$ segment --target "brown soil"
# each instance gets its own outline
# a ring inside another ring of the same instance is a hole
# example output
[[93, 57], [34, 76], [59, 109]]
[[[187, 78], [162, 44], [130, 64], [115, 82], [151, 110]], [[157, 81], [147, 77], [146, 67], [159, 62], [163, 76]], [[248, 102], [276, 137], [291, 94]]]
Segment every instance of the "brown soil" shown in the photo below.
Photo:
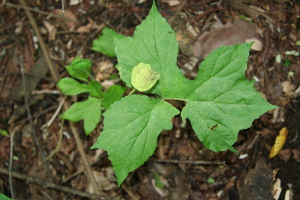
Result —
[[[247, 73], [248, 80], [256, 79], [255, 88], [271, 103], [279, 108], [266, 113], [253, 122], [253, 127], [240, 131], [238, 140], [234, 146], [238, 151], [239, 156], [229, 151], [217, 153], [205, 149], [194, 133], [189, 122], [184, 127], [179, 116], [173, 119], [173, 129], [162, 133], [159, 138], [156, 152], [143, 166], [131, 173], [119, 189], [111, 165], [104, 150], [89, 150], [103, 128], [101, 123], [89, 137], [84, 134], [82, 123], [75, 123], [83, 146], [102, 195], [103, 199], [197, 199], [218, 200], [273, 199], [272, 188], [276, 180], [280, 178], [282, 191], [279, 199], [283, 200], [288, 189], [292, 194], [292, 199], [300, 199], [300, 103], [299, 90], [300, 80], [299, 55], [285, 55], [286, 51], [293, 51], [299, 54], [299, 47], [295, 42], [300, 40], [300, 1], [278, 1], [228, 0], [224, 1], [206, 0], [201, 1], [193, 0], [179, 1], [178, 5], [167, 4], [167, 0], [157, 2], [160, 12], [169, 22], [178, 35], [180, 50], [178, 65], [189, 79], [195, 78], [200, 60], [192, 62], [194, 44], [199, 42], [198, 35], [214, 30], [212, 43], [225, 36], [215, 27], [216, 23], [229, 24], [237, 18], [249, 17], [254, 28], [256, 37], [260, 40], [263, 46], [261, 51], [251, 51]], [[2, 0], [0, 7], [0, 129], [9, 131], [10, 137], [0, 135], [0, 193], [11, 196], [8, 173], [10, 153], [11, 137], [13, 133], [13, 163], [11, 171], [19, 174], [13, 174], [12, 183], [15, 199], [93, 199], [89, 197], [83, 197], [71, 191], [61, 191], [63, 187], [87, 193], [95, 193], [93, 186], [86, 175], [78, 149], [69, 124], [65, 122], [62, 129], [64, 133], [61, 148], [48, 162], [42, 162], [41, 151], [44, 157], [56, 148], [59, 138], [61, 120], [56, 116], [50, 127], [42, 128], [51, 118], [62, 101], [62, 95], [56, 91], [55, 79], [47, 67], [47, 62], [40, 48], [30, 22], [21, 5], [22, 0]], [[117, 71], [113, 66], [117, 63], [116, 59], [109, 58], [91, 50], [92, 40], [98, 37], [104, 27], [109, 27], [122, 34], [131, 36], [135, 28], [147, 15], [152, 4], [151, 0], [140, 1], [130, 0], [117, 1], [85, 0], [74, 6], [68, 0], [64, 6], [64, 17], [62, 18], [61, 2], [52, 0], [36, 0], [26, 2], [36, 22], [56, 71], [62, 77], [67, 75], [64, 66], [70, 63], [78, 55], [93, 61], [93, 71], [99, 82], [107, 81], [111, 75], [116, 75]], [[285, 126], [289, 132], [283, 148], [275, 158], [269, 159], [269, 153], [279, 132]], [[21, 67], [27, 81], [25, 93]], [[281, 54], [281, 63], [276, 62], [276, 57]], [[76, 98], [66, 98], [68, 102], [76, 101]], [[29, 120], [27, 106], [30, 110], [32, 120]], [[243, 38], [241, 31], [233, 33]], [[162, 188], [157, 186], [158, 180], [162, 181]], [[28, 102], [24, 100], [27, 93]], [[189, 62], [192, 68], [187, 67]]]

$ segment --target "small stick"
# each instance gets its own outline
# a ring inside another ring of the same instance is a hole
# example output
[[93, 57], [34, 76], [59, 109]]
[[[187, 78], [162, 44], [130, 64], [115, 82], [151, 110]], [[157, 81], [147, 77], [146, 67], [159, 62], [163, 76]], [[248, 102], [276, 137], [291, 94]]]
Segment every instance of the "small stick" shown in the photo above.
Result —
[[43, 129], [46, 127], [48, 127], [46, 128], [50, 127], [53, 122], [61, 110], [66, 98], [66, 96], [64, 96], [61, 101], [58, 107], [55, 112], [52, 116], [50, 120], [40, 128]]
[[[25, 6], [21, 5], [17, 5], [10, 3], [7, 2], [3, 5], [7, 5], [5, 6], [10, 7], [18, 9], [22, 9], [37, 13], [44, 15], [46, 15], [50, 17], [59, 18], [63, 18], [61, 17], [63, 16], [59, 15], [49, 12], [39, 10]], [[70, 21], [70, 22], [74, 22], [74, 20], [73, 20], [68, 17], [64, 17], [63, 20]]]
[[60, 126], [59, 136], [59, 140], [56, 147], [43, 161], [44, 162], [48, 161], [50, 158], [51, 158], [60, 150], [63, 136], [63, 129], [64, 123], [64, 119], [62, 119]]
[[[32, 14], [29, 10], [25, 10], [25, 12], [34, 31], [38, 39], [38, 41], [42, 50], [43, 55], [45, 56], [46, 62], [53, 78], [56, 81], [58, 81], [60, 77], [55, 68], [51, 60], [47, 46], [43, 39], [39, 29], [35, 20]], [[76, 144], [84, 165], [86, 169], [87, 173], [87, 176], [90, 180], [94, 188], [95, 192], [99, 194], [101, 193], [96, 182], [95, 177], [94, 177], [90, 166], [85, 152], [83, 146], [82, 142], [80, 139], [79, 134], [75, 126], [71, 121], [70, 124], [71, 130], [75, 139]], [[18, 0], [22, 6], [27, 6], [25, 0]], [[66, 101], [64, 104], [64, 109], [66, 110], [70, 107], [68, 103]]]
[[62, 16], [64, 19], [64, 4], [65, 4], [64, 0], [61, 0], [62, 4]]
[[33, 94], [48, 94], [57, 95], [61, 95], [62, 94], [59, 90], [55, 90], [46, 89], [42, 90], [35, 90], [30, 93]]
[[[15, 172], [12, 172], [12, 177], [22, 180], [27, 182], [34, 183], [45, 188], [49, 188], [67, 193], [78, 196], [93, 199], [113, 199], [111, 198], [105, 198], [105, 196], [81, 191], [68, 187], [56, 184], [56, 183], [45, 180], [41, 180], [35, 177], [29, 176]], [[0, 167], [0, 173], [8, 175], [9, 173], [9, 171], [7, 169]]]
[[19, 63], [20, 67], [23, 81], [24, 93], [25, 106], [27, 113], [27, 114], [31, 127], [31, 133], [33, 138], [38, 151], [40, 156], [43, 157], [43, 152], [40, 145], [39, 144], [39, 140], [38, 142], [36, 131], [34, 126], [32, 117], [31, 112], [29, 106], [28, 97], [27, 95], [26, 80], [24, 73], [23, 58], [21, 55], [20, 57]]
[[183, 1], [176, 11], [175, 15], [169, 20], [169, 23], [172, 23], [173, 22], [175, 18], [184, 6], [186, 4], [187, 0], [183, 0]]
[[[101, 194], [100, 189], [99, 191], [98, 185], [94, 176], [91, 169], [90, 164], [88, 160], [84, 149], [83, 146], [81, 139], [80, 140], [79, 134], [73, 122], [69, 122], [70, 127], [72, 132], [75, 139], [76, 145], [77, 143], [77, 148], [78, 150], [84, 165], [87, 172], [87, 175], [91, 182], [94, 188], [96, 194]], [[65, 110], [66, 110], [70, 107], [69, 106], [66, 101], [66, 103], [64, 105]]]
[[[34, 31], [37, 37], [42, 51], [44, 56], [45, 56], [46, 62], [48, 66], [51, 73], [51, 74], [56, 82], [59, 78], [59, 76], [49, 56], [49, 52], [46, 44], [43, 39], [38, 26], [35, 19], [30, 11], [25, 9], [25, 12]], [[25, 0], [19, 0], [19, 1], [22, 6], [27, 7]]]
[[15, 131], [11, 132], [10, 139], [10, 152], [9, 167], [9, 183], [11, 195], [11, 198], [14, 199], [14, 193], [12, 181], [12, 171], [13, 157], [13, 153], [14, 137], [14, 132]]

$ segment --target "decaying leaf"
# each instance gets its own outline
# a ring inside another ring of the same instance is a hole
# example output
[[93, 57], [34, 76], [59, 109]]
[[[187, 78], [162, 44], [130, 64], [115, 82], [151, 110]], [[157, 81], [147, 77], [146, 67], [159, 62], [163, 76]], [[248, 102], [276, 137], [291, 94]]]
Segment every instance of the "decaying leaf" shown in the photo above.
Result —
[[195, 57], [202, 59], [206, 57], [209, 53], [223, 45], [231, 45], [238, 44], [246, 42], [255, 42], [251, 49], [257, 51], [262, 51], [263, 45], [259, 38], [258, 34], [256, 32], [256, 27], [244, 20], [239, 19], [235, 19], [234, 23], [228, 23], [208, 32], [204, 32], [197, 40], [193, 48], [193, 53]]
[[282, 181], [278, 178], [277, 178], [273, 186], [272, 192], [273, 196], [273, 198], [274, 200], [278, 200], [282, 191], [281, 182]]
[[281, 129], [278, 136], [277, 136], [274, 144], [269, 155], [269, 158], [272, 158], [276, 156], [282, 148], [285, 143], [288, 132], [287, 127], [286, 129], [285, 127]]
[[48, 32], [48, 40], [50, 41], [54, 41], [56, 37], [57, 30], [55, 26], [56, 25], [54, 25], [49, 22], [45, 20], [43, 21], [45, 28], [46, 26], [46, 28]]
[[[72, 11], [68, 10], [64, 10], [64, 18], [63, 23], [68, 27], [70, 31], [72, 31], [76, 28], [79, 23], [77, 18], [75, 14]], [[62, 14], [62, 10], [60, 9], [54, 9], [53, 12], [55, 15], [61, 16]]]

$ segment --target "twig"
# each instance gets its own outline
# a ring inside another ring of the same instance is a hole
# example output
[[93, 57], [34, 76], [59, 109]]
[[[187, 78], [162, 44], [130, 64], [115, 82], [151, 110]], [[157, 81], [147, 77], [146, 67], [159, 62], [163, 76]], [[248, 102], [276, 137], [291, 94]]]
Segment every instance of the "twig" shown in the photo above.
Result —
[[[75, 139], [75, 141], [77, 145], [78, 150], [81, 157], [84, 165], [87, 172], [87, 175], [91, 182], [93, 186], [95, 191], [97, 194], [101, 194], [94, 176], [93, 175], [90, 165], [89, 161], [88, 160], [84, 150], [83, 145], [80, 139], [79, 134], [73, 122], [69, 122], [71, 130]], [[69, 107], [68, 103], [66, 102], [65, 101], [64, 108], [66, 111]]]
[[9, 183], [11, 195], [12, 199], [14, 199], [14, 192], [12, 182], [12, 171], [13, 153], [14, 137], [14, 131], [13, 131], [10, 136], [10, 152], [9, 167]]
[[30, 93], [33, 94], [48, 94], [57, 95], [61, 95], [62, 93], [58, 90], [42, 89], [44, 90], [35, 90]]
[[[7, 2], [3, 4], [7, 6], [8, 7], [10, 7], [18, 9], [22, 9], [37, 13], [44, 15], [46, 15], [50, 17], [58, 18], [62, 19], [61, 15], [59, 15], [49, 12], [43, 11], [28, 7], [28, 6], [21, 5], [17, 5]], [[75, 21], [67, 17], [63, 17], [63, 21], [64, 20], [72, 22], [76, 22]]]
[[176, 11], [175, 15], [169, 20], [169, 23], [172, 23], [173, 22], [175, 18], [184, 6], [186, 4], [187, 0], [183, 0], [183, 1]]
[[[35, 33], [37, 37], [41, 48], [44, 56], [45, 56], [46, 62], [49, 67], [51, 74], [56, 82], [59, 78], [59, 76], [55, 69], [49, 56], [49, 53], [46, 45], [42, 37], [36, 22], [32, 14], [29, 10], [25, 9], [25, 12]], [[19, 0], [20, 4], [25, 7], [27, 7], [25, 0]]]
[[133, 194], [125, 184], [124, 184], [121, 186], [123, 190], [127, 193], [130, 198], [130, 199], [135, 200], [139, 200], [140, 199], [137, 195]]
[[[56, 82], [57, 81], [59, 80], [59, 76], [50, 59], [48, 49], [42, 37], [39, 29], [36, 22], [31, 13], [29, 10], [25, 10], [25, 12], [30, 22], [37, 37], [44, 56], [45, 56], [46, 62], [53, 78]], [[81, 141], [77, 130], [72, 122], [70, 122], [70, 126], [75, 139], [76, 144], [84, 165], [87, 171], [87, 175], [93, 185], [94, 189], [97, 194], [100, 194], [100, 191], [98, 187], [94, 176], [93, 175], [92, 171], [90, 166]], [[20, 4], [27, 7], [27, 3], [23, 0], [19, 0]], [[64, 104], [64, 108], [66, 111], [69, 107], [69, 105], [66, 101]]]
[[62, 15], [64, 18], [64, 4], [65, 4], [64, 0], [61, 0], [62, 6]]
[[[34, 118], [38, 118], [44, 114], [56, 109], [57, 106], [55, 104], [54, 106], [50, 106], [52, 107], [47, 108], [42, 111], [38, 113], [36, 113], [32, 116], [34, 116]], [[26, 123], [30, 120], [27, 118], [21, 120], [17, 123]]]
[[55, 112], [52, 116], [50, 120], [45, 124], [40, 128], [43, 129], [47, 127], [47, 128], [50, 127], [53, 122], [61, 110], [62, 107], [65, 101], [66, 97], [64, 96], [61, 100], [61, 101], [58, 107]]
[[43, 160], [43, 162], [47, 161], [51, 158], [60, 150], [63, 136], [63, 128], [64, 124], [64, 120], [63, 118], [60, 125], [59, 138], [59, 139], [55, 149]]
[[196, 161], [190, 160], [165, 160], [151, 159], [155, 162], [170, 164], [184, 164], [201, 165], [225, 165], [225, 162], [221, 161], [204, 161], [194, 160]]
[[38, 141], [35, 129], [33, 122], [32, 116], [31, 113], [29, 106], [28, 97], [27, 95], [26, 80], [24, 73], [23, 58], [24, 57], [20, 56], [20, 60], [19, 63], [21, 71], [23, 81], [24, 93], [25, 106], [27, 113], [28, 118], [31, 126], [31, 133], [36, 146], [40, 156], [43, 157], [43, 152], [40, 145], [39, 146], [39, 141]]
[[[89, 198], [94, 199], [92, 198], [99, 199], [113, 199], [111, 198], [105, 198], [104, 196], [81, 191], [68, 187], [56, 184], [52, 182], [45, 180], [41, 180], [35, 177], [29, 176], [15, 172], [12, 172], [12, 176], [15, 178], [17, 178], [23, 180], [27, 182], [34, 183], [45, 188], [50, 188], [56, 190], [57, 190], [74, 195], [82, 197]], [[0, 167], [0, 173], [8, 175], [9, 173], [7, 169]]]

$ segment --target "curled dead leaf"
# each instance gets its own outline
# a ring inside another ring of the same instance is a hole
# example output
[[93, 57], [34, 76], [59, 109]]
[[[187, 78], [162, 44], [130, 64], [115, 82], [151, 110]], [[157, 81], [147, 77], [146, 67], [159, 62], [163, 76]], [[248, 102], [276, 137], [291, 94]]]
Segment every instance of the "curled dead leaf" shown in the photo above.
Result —
[[269, 158], [272, 158], [276, 156], [282, 148], [284, 146], [288, 132], [287, 128], [283, 127], [280, 131], [278, 136], [277, 136], [274, 144], [269, 155]]

